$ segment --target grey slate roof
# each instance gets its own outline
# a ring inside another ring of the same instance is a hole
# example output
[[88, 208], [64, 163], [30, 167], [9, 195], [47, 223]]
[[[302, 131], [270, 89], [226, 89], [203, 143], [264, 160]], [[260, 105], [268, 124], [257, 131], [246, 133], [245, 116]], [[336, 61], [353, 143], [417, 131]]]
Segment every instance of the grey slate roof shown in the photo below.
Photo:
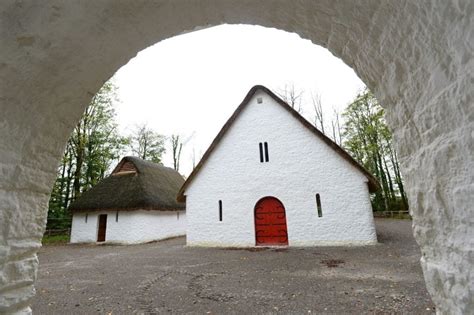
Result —
[[[135, 157], [124, 157], [117, 166], [112, 174], [84, 193], [75, 201], [70, 205], [69, 209], [73, 212], [79, 212], [99, 210], [159, 210], [163, 211], [180, 210], [185, 210], [185, 203], [176, 201], [177, 196], [179, 189], [184, 183], [184, 179], [178, 172], [173, 169], [166, 167]], [[132, 163], [137, 172], [128, 172], [121, 174], [117, 174], [123, 164], [128, 162]]]

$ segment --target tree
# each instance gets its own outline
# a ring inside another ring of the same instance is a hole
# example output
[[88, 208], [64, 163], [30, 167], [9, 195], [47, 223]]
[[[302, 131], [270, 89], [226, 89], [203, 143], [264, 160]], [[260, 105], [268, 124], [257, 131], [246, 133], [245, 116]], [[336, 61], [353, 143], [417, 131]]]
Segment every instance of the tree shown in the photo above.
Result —
[[181, 152], [182, 152], [183, 144], [180, 139], [180, 135], [171, 135], [170, 141], [171, 141], [172, 150], [173, 158], [173, 168], [177, 171], [179, 171]]
[[316, 128], [317, 128], [324, 134], [325, 134], [324, 123], [324, 117], [323, 113], [321, 96], [317, 93], [313, 94], [312, 92], [311, 96], [314, 113], [314, 120], [313, 122]]
[[289, 105], [299, 113], [303, 112], [302, 111], [301, 103], [303, 94], [303, 91], [295, 89], [294, 84], [288, 85], [290, 84], [285, 84], [284, 88], [279, 90], [281, 91], [277, 93], [280, 98], [281, 98]]
[[[323, 134], [326, 134], [325, 129], [325, 121], [323, 108], [320, 94], [316, 93], [311, 93], [311, 98], [314, 115], [313, 123], [315, 127], [319, 129]], [[333, 116], [331, 120], [331, 131], [332, 131], [331, 135], [334, 142], [341, 146], [342, 146], [342, 140], [340, 120], [340, 116], [339, 112], [335, 109], [333, 109]]]
[[[408, 205], [403, 187], [403, 183], [399, 171], [398, 161], [392, 143], [392, 137], [384, 118], [384, 111], [370, 91], [366, 88], [346, 109], [343, 114], [345, 122], [343, 129], [344, 146], [354, 158], [375, 176], [381, 184], [381, 190], [377, 192], [373, 198], [373, 205], [375, 210], [387, 210], [395, 208], [399, 208], [407, 209]], [[398, 191], [395, 186], [394, 182], [398, 185]]]
[[[170, 140], [173, 157], [173, 166], [176, 171], [179, 171], [181, 156], [182, 150], [185, 145], [194, 137], [195, 133], [194, 131], [191, 135], [183, 139], [184, 136], [177, 134], [175, 134], [171, 135]], [[195, 162], [193, 159], [193, 170], [195, 165], [194, 162]], [[194, 153], [194, 149], [193, 147], [193, 151]]]
[[333, 109], [333, 114], [334, 116], [332, 120], [331, 121], [332, 135], [334, 143], [335, 142], [340, 146], [342, 147], [343, 145], [341, 130], [340, 121], [340, 116], [339, 112], [335, 109]]
[[397, 186], [401, 198], [402, 204], [403, 209], [408, 209], [408, 202], [406, 194], [404, 188], [403, 180], [400, 172], [398, 156], [392, 145], [391, 146], [392, 140], [392, 135], [388, 128], [383, 129], [382, 137], [387, 145], [386, 150], [390, 164], [391, 164], [394, 176], [394, 181]]
[[93, 98], [91, 102], [87, 107], [80, 121], [77, 125], [70, 139], [72, 152], [75, 162], [73, 189], [73, 199], [77, 198], [81, 192], [88, 189], [104, 178], [106, 172], [112, 162], [118, 158], [121, 151], [127, 142], [126, 138], [119, 136], [117, 129], [117, 125], [114, 120], [116, 115], [115, 109], [113, 103], [117, 101], [116, 87], [110, 82], [106, 82], [103, 86]]
[[127, 139], [119, 135], [115, 121], [115, 111], [114, 104], [117, 100], [117, 90], [112, 82], [106, 82], [93, 98], [87, 107], [81, 119], [74, 129], [67, 143], [61, 164], [58, 169], [58, 175], [51, 196], [49, 204], [48, 225], [53, 225], [54, 219], [63, 220], [69, 216], [67, 209], [70, 203], [82, 193], [104, 178], [112, 163], [119, 157], [127, 143]]
[[151, 161], [155, 163], [162, 163], [162, 156], [165, 152], [165, 137], [156, 132], [150, 128], [146, 125], [137, 126], [135, 132], [130, 138], [130, 146], [133, 153], [142, 159]]

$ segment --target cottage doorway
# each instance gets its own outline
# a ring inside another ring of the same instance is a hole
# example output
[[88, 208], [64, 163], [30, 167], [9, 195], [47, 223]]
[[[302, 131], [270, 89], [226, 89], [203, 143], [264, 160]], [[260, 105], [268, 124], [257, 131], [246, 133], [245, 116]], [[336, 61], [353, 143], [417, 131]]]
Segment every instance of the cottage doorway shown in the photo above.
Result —
[[288, 238], [285, 208], [281, 201], [274, 197], [264, 197], [257, 202], [254, 210], [255, 220], [255, 224], [256, 246], [284, 246], [288, 245]]
[[107, 214], [102, 214], [100, 215], [99, 216], [98, 231], [97, 238], [97, 242], [104, 242], [106, 238], [107, 217]]

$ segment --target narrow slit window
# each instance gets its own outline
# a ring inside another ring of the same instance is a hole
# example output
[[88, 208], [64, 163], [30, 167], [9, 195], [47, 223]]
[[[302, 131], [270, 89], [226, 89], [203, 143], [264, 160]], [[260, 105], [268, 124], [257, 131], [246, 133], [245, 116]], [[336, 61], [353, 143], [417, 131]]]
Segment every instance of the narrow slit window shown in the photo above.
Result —
[[116, 213], [115, 221], [118, 222], [119, 213], [117, 210]]
[[177, 213], [177, 220], [179, 220], [179, 210]]
[[88, 221], [88, 215], [86, 212], [85, 219], [85, 223], [89, 222]]
[[263, 146], [263, 145], [260, 141], [259, 145], [260, 155], [260, 162], [263, 163], [264, 161]]
[[222, 221], [222, 200], [219, 200], [219, 221]]
[[318, 217], [322, 217], [322, 209], [321, 204], [320, 195], [318, 192], [316, 195], [316, 201], [317, 207]]
[[265, 156], [265, 162], [269, 162], [269, 157], [268, 146], [267, 142], [264, 142]]

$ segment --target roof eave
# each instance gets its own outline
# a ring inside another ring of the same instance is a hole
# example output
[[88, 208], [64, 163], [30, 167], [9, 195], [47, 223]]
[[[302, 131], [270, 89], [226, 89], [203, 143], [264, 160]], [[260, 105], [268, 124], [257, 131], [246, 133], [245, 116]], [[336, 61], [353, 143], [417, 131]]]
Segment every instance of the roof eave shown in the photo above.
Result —
[[218, 134], [204, 154], [200, 161], [191, 173], [180, 189], [177, 197], [177, 201], [182, 202], [186, 200], [186, 198], [184, 194], [186, 189], [200, 170], [221, 139], [240, 113], [246, 106], [257, 91], [261, 90], [270, 96], [279, 104], [283, 106], [287, 111], [324, 142], [328, 145], [346, 160], [360, 171], [368, 180], [369, 188], [369, 192], [373, 193], [380, 189], [377, 179], [361, 165], [347, 152], [305, 119], [295, 110], [276, 95], [270, 90], [264, 86], [260, 85], [254, 85], [247, 94], [244, 99], [221, 129]]
[[146, 207], [135, 207], [119, 208], [113, 207], [115, 208], [97, 208], [83, 209], [79, 209], [71, 210], [72, 214], [79, 213], [91, 212], [104, 211], [137, 211], [141, 210], [150, 211], [184, 211], [186, 210], [185, 206], [179, 208], [173, 207], [174, 208], [160, 207], [148, 207], [144, 206]]

